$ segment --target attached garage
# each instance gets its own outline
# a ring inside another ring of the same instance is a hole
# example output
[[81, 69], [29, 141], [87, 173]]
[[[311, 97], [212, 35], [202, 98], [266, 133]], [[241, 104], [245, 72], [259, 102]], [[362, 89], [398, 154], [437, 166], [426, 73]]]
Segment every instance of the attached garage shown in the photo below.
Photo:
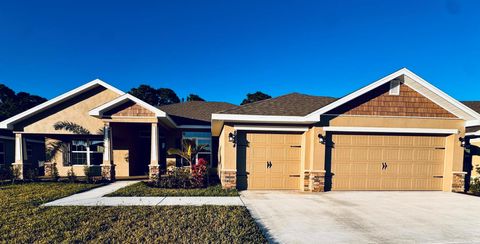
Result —
[[244, 132], [239, 134], [238, 153], [239, 158], [237, 168], [245, 170], [239, 170], [239, 184], [244, 185], [240, 188], [249, 189], [284, 189], [300, 189], [301, 144], [302, 134], [286, 133], [262, 132]]
[[442, 190], [442, 180], [444, 173], [445, 147], [446, 137], [439, 135], [403, 135], [381, 134], [332, 134], [331, 164], [332, 182], [332, 190]]
[[339, 99], [293, 93], [248, 104], [212, 115], [212, 134], [219, 137], [219, 175], [224, 188], [253, 189], [297, 189], [310, 192], [353, 190], [430, 191], [464, 191], [466, 176], [463, 159], [465, 151], [465, 126], [480, 121], [480, 115], [408, 70], [402, 69]]

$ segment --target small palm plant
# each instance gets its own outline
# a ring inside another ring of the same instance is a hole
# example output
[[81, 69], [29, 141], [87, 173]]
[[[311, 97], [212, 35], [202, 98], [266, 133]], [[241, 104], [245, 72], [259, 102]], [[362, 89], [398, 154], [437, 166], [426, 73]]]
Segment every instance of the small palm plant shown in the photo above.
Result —
[[[56, 122], [53, 126], [55, 130], [64, 130], [72, 133], [78, 135], [87, 135], [92, 133], [88, 130], [89, 129], [83, 127], [80, 125], [73, 122], [67, 121], [58, 121], [60, 122]], [[46, 160], [49, 161], [53, 160], [57, 152], [63, 152], [62, 150], [65, 148], [66, 144], [61, 141], [53, 141], [55, 142], [51, 142], [47, 145], [46, 156]], [[102, 128], [98, 130], [97, 134], [101, 135], [102, 133], [103, 135], [103, 128]]]
[[188, 139], [183, 139], [182, 141], [182, 145], [181, 149], [173, 148], [168, 149], [167, 153], [170, 155], [175, 155], [179, 156], [185, 160], [189, 163], [190, 168], [192, 168], [195, 159], [197, 154], [207, 148], [208, 146], [207, 144], [197, 145], [196, 144], [194, 140]]

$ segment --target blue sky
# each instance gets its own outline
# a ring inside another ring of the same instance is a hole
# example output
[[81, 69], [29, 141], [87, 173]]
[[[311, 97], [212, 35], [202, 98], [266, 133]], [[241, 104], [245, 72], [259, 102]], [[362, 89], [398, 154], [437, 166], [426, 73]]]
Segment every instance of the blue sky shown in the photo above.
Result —
[[240, 103], [247, 93], [259, 90], [274, 96], [295, 92], [318, 95], [342, 96], [405, 66], [459, 100], [480, 100], [480, 1], [429, 0], [419, 1], [366, 1], [287, 1], [273, 0], [235, 1], [229, 0], [217, 1], [199, 0], [185, 1], [43, 1], [4, 1], [0, 2], [0, 82], [18, 91], [24, 91], [51, 98], [91, 80], [99, 78], [125, 91], [142, 83], [174, 89], [181, 98], [194, 92], [208, 100]]

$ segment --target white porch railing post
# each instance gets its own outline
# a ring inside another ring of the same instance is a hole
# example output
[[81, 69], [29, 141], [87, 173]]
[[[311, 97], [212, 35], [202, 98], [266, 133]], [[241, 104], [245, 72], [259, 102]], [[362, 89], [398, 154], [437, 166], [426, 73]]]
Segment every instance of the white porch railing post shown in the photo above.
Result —
[[115, 167], [114, 163], [112, 159], [112, 128], [111, 128], [109, 123], [105, 123], [104, 128], [104, 146], [103, 161], [101, 167], [101, 173], [103, 178], [111, 181], [115, 180]]
[[149, 175], [150, 179], [154, 179], [158, 177], [160, 172], [159, 165], [159, 148], [158, 127], [158, 123], [152, 123], [151, 126], [151, 152], [149, 170]]
[[18, 175], [16, 175], [17, 178], [22, 179], [24, 178], [24, 157], [25, 145], [23, 136], [19, 133], [15, 133], [15, 161], [12, 165], [14, 169]]

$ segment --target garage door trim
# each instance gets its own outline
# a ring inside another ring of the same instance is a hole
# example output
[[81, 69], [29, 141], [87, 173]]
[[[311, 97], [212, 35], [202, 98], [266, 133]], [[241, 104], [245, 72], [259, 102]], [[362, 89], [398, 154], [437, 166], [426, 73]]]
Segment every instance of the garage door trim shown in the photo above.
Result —
[[389, 133], [405, 133], [426, 134], [458, 134], [460, 130], [454, 129], [447, 129], [425, 128], [403, 128], [381, 127], [342, 127], [331, 126], [327, 127], [323, 127], [323, 130], [327, 132], [366, 132]]

